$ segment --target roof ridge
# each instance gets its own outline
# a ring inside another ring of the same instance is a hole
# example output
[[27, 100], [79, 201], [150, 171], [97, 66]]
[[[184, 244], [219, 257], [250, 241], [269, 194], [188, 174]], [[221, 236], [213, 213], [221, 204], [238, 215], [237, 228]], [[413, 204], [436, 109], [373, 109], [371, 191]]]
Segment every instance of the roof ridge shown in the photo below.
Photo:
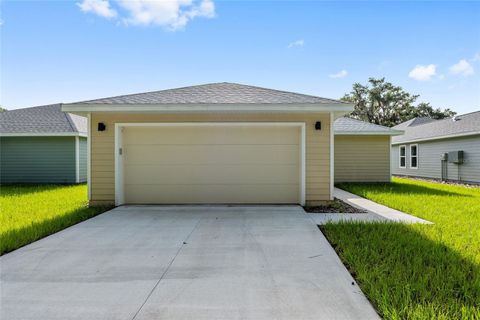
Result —
[[72, 103], [73, 104], [80, 104], [93, 102], [98, 100], [111, 99], [123, 98], [148, 94], [154, 94], [164, 92], [168, 92], [172, 91], [185, 89], [190, 88], [195, 88], [208, 86], [225, 84], [242, 86], [244, 87], [276, 92], [296, 95], [310, 98], [321, 99], [332, 102], [339, 103], [347, 104], [346, 102], [339, 100], [331, 99], [302, 93], [298, 93], [291, 91], [281, 90], [268, 88], [238, 83], [230, 82], [214, 82], [210, 83], [206, 83], [202, 84], [185, 86], [173, 88], [159, 90], [155, 90], [137, 93], [125, 94], [118, 95], [100, 98], [96, 98]]
[[30, 109], [35, 109], [45, 107], [54, 107], [60, 105], [61, 107], [62, 103], [52, 103], [54, 104], [49, 104], [37, 106], [34, 106], [22, 108], [12, 109], [8, 109], [1, 113], [11, 112], [20, 111], [24, 111]]
[[453, 117], [457, 116], [455, 117], [460, 117], [476, 113], [480, 113], [480, 110], [476, 110], [478, 111], [474, 111], [463, 114], [456, 115]]
[[395, 130], [399, 130], [397, 129], [393, 129], [393, 127], [390, 127], [377, 124], [365, 121], [358, 119], [352, 118], [348, 116], [344, 116], [344, 118], [347, 118], [358, 122], [367, 123], [371, 125], [373, 125], [381, 127], [388, 129]]
[[318, 96], [290, 91], [274, 89], [270, 88], [262, 87], [258, 86], [250, 85], [240, 83], [222, 82], [225, 83], [239, 85], [247, 87], [265, 90], [275, 91], [278, 92], [291, 94], [300, 95], [307, 97], [315, 98], [319, 98], [330, 101], [340, 103], [346, 103], [346, 102], [339, 100], [332, 99], [328, 98], [325, 98]]
[[72, 129], [73, 132], [79, 132], [79, 131], [74, 122], [72, 118], [71, 117], [70, 113], [64, 112], [62, 110], [62, 112], [66, 118], [69, 124]]
[[96, 98], [87, 100], [83, 100], [79, 102], [75, 102], [72, 104], [78, 103], [82, 104], [83, 103], [87, 103], [93, 101], [107, 99], [111, 99], [123, 97], [128, 97], [138, 95], [148, 94], [160, 92], [182, 89], [194, 87], [198, 87], [213, 84], [219, 84], [222, 82], [217, 82], [215, 83], [211, 83], [196, 85], [177, 87], [168, 89], [156, 90], [141, 92], [139, 93], [123, 94], [112, 96], [100, 98]]

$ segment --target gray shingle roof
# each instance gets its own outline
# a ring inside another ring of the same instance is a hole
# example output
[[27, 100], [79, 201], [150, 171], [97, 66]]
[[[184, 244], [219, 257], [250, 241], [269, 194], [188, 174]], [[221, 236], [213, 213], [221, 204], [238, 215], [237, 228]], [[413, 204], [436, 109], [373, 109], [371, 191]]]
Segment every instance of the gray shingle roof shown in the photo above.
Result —
[[215, 83], [185, 87], [158, 91], [112, 97], [86, 101], [75, 103], [78, 104], [320, 104], [346, 104], [341, 101], [323, 98], [315, 96], [276, 90], [241, 84], [222, 82], [224, 83]]
[[460, 135], [477, 132], [480, 132], [480, 111], [474, 112], [454, 117], [455, 121], [452, 118], [440, 120], [434, 120], [420, 124], [416, 124], [416, 122], [410, 120], [392, 128], [396, 129], [401, 129], [405, 131], [404, 135], [399, 136], [392, 138], [392, 143], [395, 144], [410, 141], [440, 138], [447, 136], [451, 136]]
[[335, 120], [334, 125], [334, 130], [335, 134], [345, 134], [349, 133], [356, 134], [374, 134], [397, 135], [402, 133], [402, 130], [397, 130], [387, 127], [366, 122], [359, 120], [346, 117], [342, 117]]
[[411, 127], [435, 121], [434, 119], [427, 117], [417, 117], [399, 124], [396, 126], [395, 127], [396, 129], [400, 129], [402, 130], [407, 127]]
[[87, 118], [67, 113], [61, 111], [61, 104], [48, 105], [7, 111], [0, 113], [0, 134], [44, 134], [53, 133], [57, 134], [64, 133], [79, 133], [86, 134], [87, 130]]

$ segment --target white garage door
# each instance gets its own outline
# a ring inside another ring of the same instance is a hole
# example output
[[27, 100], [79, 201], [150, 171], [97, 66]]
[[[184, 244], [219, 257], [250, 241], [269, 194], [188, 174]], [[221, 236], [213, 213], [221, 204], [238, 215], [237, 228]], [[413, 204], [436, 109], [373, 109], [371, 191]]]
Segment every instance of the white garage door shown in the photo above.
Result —
[[188, 204], [203, 203], [222, 204], [301, 203], [301, 172], [302, 168], [301, 127], [276, 125], [220, 125], [153, 126], [144, 127], [128, 126], [122, 128], [122, 149], [124, 204]]

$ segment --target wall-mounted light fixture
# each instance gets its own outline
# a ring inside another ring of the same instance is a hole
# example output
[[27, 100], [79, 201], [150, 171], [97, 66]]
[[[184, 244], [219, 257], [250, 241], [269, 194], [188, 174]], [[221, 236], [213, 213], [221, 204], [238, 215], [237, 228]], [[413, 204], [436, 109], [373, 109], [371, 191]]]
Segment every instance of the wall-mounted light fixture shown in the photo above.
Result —
[[315, 130], [321, 130], [321, 122], [319, 121], [318, 120], [315, 124]]
[[98, 125], [98, 131], [104, 131], [106, 130], [106, 126], [103, 122], [99, 122]]

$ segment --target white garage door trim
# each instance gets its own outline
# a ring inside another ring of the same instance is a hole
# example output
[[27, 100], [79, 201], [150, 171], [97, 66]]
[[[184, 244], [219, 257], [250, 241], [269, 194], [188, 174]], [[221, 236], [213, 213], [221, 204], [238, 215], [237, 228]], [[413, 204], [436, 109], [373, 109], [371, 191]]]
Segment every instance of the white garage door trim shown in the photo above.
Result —
[[203, 127], [210, 126], [269, 126], [298, 127], [301, 129], [300, 156], [300, 204], [305, 205], [305, 198], [306, 180], [305, 176], [306, 164], [305, 123], [303, 122], [180, 122], [182, 123], [177, 122], [173, 123], [116, 123], [115, 126], [115, 203], [117, 206], [125, 203], [124, 190], [123, 170], [118, 170], [123, 167], [123, 160], [121, 155], [122, 151], [122, 136], [121, 131], [123, 127], [143, 127], [168, 126], [172, 127], [193, 126]]

